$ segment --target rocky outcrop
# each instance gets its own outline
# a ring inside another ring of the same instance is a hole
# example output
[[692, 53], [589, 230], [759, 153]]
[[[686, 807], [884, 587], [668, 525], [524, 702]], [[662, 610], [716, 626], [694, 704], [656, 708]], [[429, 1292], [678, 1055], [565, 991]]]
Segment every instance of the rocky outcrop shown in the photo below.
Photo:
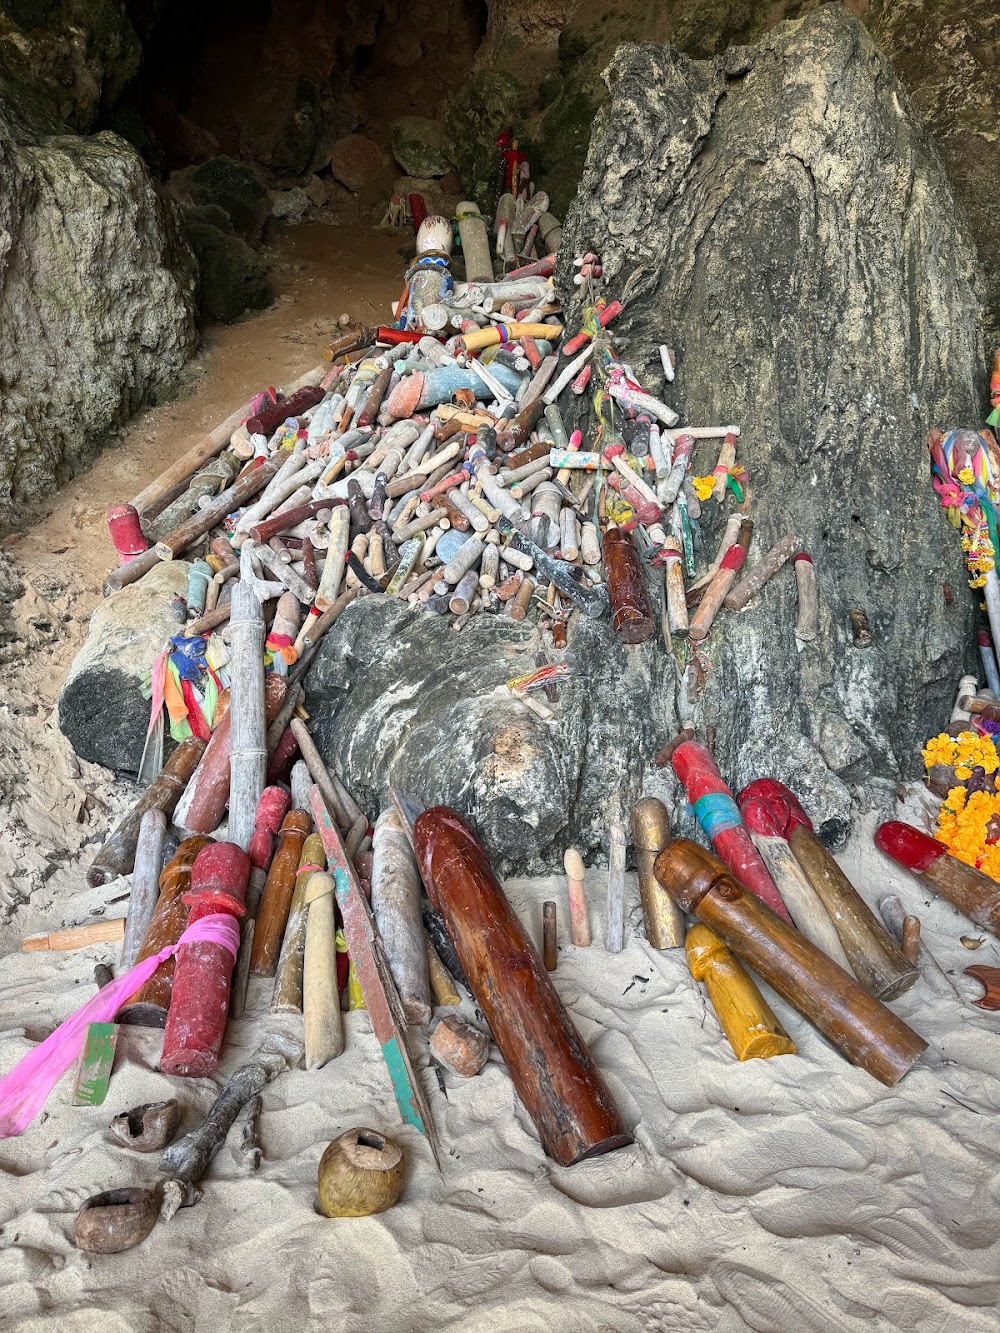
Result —
[[168, 183], [169, 192], [184, 206], [215, 207], [223, 210], [229, 218], [235, 233], [251, 243], [261, 239], [270, 208], [267, 189], [257, 173], [251, 166], [222, 155], [172, 174]]
[[59, 698], [59, 727], [81, 758], [118, 772], [137, 773], [149, 720], [150, 704], [143, 687], [156, 656], [179, 629], [171, 614], [172, 597], [185, 594], [190, 565], [184, 561], [161, 562], [136, 583], [125, 588], [99, 605], [91, 618], [88, 637], [73, 662]]
[[266, 267], [259, 253], [236, 233], [228, 213], [216, 204], [183, 209], [184, 236], [197, 262], [198, 270], [197, 297], [200, 320], [211, 323], [231, 323], [249, 310], [264, 308], [272, 302], [273, 295], [267, 276]]
[[[717, 757], [734, 786], [766, 773], [787, 781], [832, 832], [850, 819], [852, 794], [915, 772], [920, 743], [943, 722], [971, 643], [974, 602], [966, 591], [958, 540], [942, 516], [930, 480], [925, 440], [930, 426], [978, 422], [985, 402], [975, 258], [936, 148], [918, 125], [889, 65], [860, 25], [838, 6], [824, 6], [799, 22], [781, 25], [754, 47], [734, 48], [712, 61], [694, 62], [665, 47], [624, 45], [607, 72], [611, 101], [597, 121], [580, 192], [566, 222], [557, 281], [579, 322], [579, 294], [571, 285], [573, 253], [593, 248], [602, 255], [606, 291], [631, 299], [615, 331], [645, 381], [659, 390], [658, 343], [678, 349], [678, 377], [665, 393], [690, 424], [737, 421], [742, 427], [739, 458], [749, 472], [757, 552], [791, 531], [816, 562], [821, 597], [820, 633], [814, 644], [796, 644], [794, 581], [785, 576], [768, 589], [758, 608], [727, 616], [710, 642], [697, 716], [715, 727]], [[874, 645], [854, 646], [849, 616], [856, 609], [868, 616]], [[720, 523], [712, 503], [702, 539], [713, 549]], [[696, 473], [711, 471], [711, 449], [696, 454]]]
[[560, 684], [552, 723], [540, 720], [504, 688], [507, 681], [535, 669], [535, 654], [541, 646], [535, 626], [503, 616], [477, 616], [457, 635], [449, 620], [377, 595], [352, 605], [333, 626], [307, 679], [310, 725], [327, 760], [366, 810], [380, 810], [394, 786], [428, 805], [446, 803], [469, 815], [499, 868], [526, 871], [559, 865], [568, 842], [590, 850], [600, 847], [609, 810], [640, 788], [645, 764], [669, 733], [673, 715], [673, 661], [654, 643], [627, 649], [616, 641], [609, 622], [574, 618], [566, 657], [576, 674]]
[[394, 158], [405, 174], [416, 177], [438, 178], [447, 174], [451, 167], [444, 146], [444, 131], [441, 123], [425, 117], [407, 116], [395, 121], [390, 128], [390, 145]]
[[193, 314], [194, 262], [182, 238], [176, 211], [159, 198], [137, 152], [115, 134], [44, 136], [18, 141], [12, 136], [0, 110], [0, 413], [0, 529], [25, 516], [24, 507], [41, 500], [107, 443], [132, 414], [174, 381], [197, 343]]
[[985, 279], [984, 296], [987, 348], [1000, 344], [1000, 230], [997, 226], [995, 197], [1000, 171], [1000, 83], [997, 78], [997, 61], [1000, 50], [1000, 7], [992, 0], [963, 0], [959, 3], [929, 3], [925, 0], [875, 0], [865, 20], [880, 48], [890, 56], [901, 80], [909, 92], [917, 115], [937, 140], [956, 195], [964, 207], [980, 256]]

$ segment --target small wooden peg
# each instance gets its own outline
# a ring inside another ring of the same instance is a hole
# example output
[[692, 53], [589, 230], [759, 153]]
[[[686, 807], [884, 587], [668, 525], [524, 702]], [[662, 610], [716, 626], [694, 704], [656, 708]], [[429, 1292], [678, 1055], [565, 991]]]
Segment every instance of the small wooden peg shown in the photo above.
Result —
[[921, 933], [921, 924], [918, 917], [907, 915], [903, 922], [901, 947], [904, 955], [909, 962], [916, 965]]
[[543, 905], [543, 959], [546, 970], [551, 972], [557, 969], [557, 928], [556, 905], [555, 901], [545, 901]]
[[450, 974], [442, 962], [434, 946], [428, 940], [426, 947], [428, 970], [433, 999], [436, 1007], [460, 1005], [461, 997]]
[[581, 856], [577, 848], [569, 847], [564, 854], [564, 865], [567, 877], [567, 890], [570, 918], [570, 934], [572, 943], [577, 946], [588, 947], [591, 943], [591, 934], [588, 916], [585, 888], [585, 867]]
[[477, 1027], [457, 1015], [448, 1015], [436, 1025], [430, 1039], [430, 1050], [436, 1060], [450, 1070], [462, 1077], [472, 1077], [479, 1073], [488, 1058], [490, 1042], [489, 1036]]

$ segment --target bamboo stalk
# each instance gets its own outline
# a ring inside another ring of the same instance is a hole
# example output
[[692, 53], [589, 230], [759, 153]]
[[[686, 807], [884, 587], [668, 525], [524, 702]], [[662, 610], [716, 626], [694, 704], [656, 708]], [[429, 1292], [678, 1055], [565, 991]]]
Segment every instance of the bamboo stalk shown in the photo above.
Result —
[[289, 724], [299, 745], [300, 752], [331, 813], [342, 830], [347, 831], [363, 813], [352, 801], [353, 811], [342, 798], [348, 795], [343, 787], [326, 766], [304, 722], [294, 717]]
[[607, 892], [607, 911], [605, 929], [605, 947], [608, 952], [618, 953], [622, 951], [624, 940], [624, 916], [625, 868], [627, 844], [624, 826], [617, 822], [609, 824], [609, 862]]
[[206, 742], [193, 737], [180, 744], [167, 761], [156, 778], [130, 812], [113, 831], [95, 857], [87, 873], [87, 882], [93, 887], [97, 887], [120, 875], [128, 873], [133, 867], [136, 847], [142, 818], [146, 811], [153, 808], [160, 808], [170, 818], [206, 750]]
[[192, 544], [233, 511], [242, 507], [246, 501], [265, 487], [278, 470], [279, 464], [278, 459], [270, 459], [259, 466], [245, 470], [232, 486], [223, 492], [179, 527], [158, 542], [155, 548], [156, 553], [161, 560], [171, 560], [176, 558]]
[[[211, 432], [179, 458], [132, 499], [131, 503], [143, 519], [154, 517], [178, 494], [188, 480], [203, 464], [223, 451], [228, 444], [233, 433], [252, 411], [253, 399], [246, 402]], [[287, 397], [302, 387], [319, 385], [327, 370], [327, 366], [318, 366], [306, 372], [284, 388], [283, 392]]]
[[162, 854], [168, 820], [162, 809], [152, 808], [144, 813], [141, 820], [123, 941], [119, 965], [122, 971], [128, 971], [134, 964], [158, 899]]
[[335, 882], [333, 876], [325, 872], [315, 872], [310, 875], [305, 895], [307, 914], [303, 975], [303, 1005], [306, 1070], [319, 1069], [344, 1050], [344, 1036], [337, 979], [335, 931]]
[[246, 852], [254, 831], [257, 806], [264, 788], [267, 758], [264, 689], [263, 647], [264, 631], [262, 608], [254, 592], [241, 581], [233, 587], [233, 611], [230, 623], [231, 681], [230, 726], [231, 730], [229, 816], [229, 839]]
[[413, 853], [399, 816], [390, 805], [380, 815], [374, 828], [371, 891], [372, 911], [381, 936], [389, 964], [408, 1022], [423, 1026], [429, 1022], [431, 1015], [431, 996], [420, 902], [421, 885]]

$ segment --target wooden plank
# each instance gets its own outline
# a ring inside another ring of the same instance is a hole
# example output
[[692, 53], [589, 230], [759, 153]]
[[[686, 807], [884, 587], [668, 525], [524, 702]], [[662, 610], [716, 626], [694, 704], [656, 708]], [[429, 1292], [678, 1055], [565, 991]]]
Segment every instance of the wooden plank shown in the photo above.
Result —
[[105, 1022], [91, 1022], [87, 1027], [85, 1040], [77, 1068], [72, 1099], [72, 1105], [100, 1106], [107, 1097], [115, 1054], [118, 1031], [118, 1024]]
[[376, 1037], [380, 1042], [402, 1118], [426, 1136], [437, 1162], [439, 1158], [439, 1143], [427, 1102], [412, 1065], [406, 1043], [406, 1017], [369, 907], [337, 827], [326, 806], [320, 788], [314, 785], [310, 792], [310, 803], [318, 831], [323, 843], [329, 870], [334, 877], [345, 937]]

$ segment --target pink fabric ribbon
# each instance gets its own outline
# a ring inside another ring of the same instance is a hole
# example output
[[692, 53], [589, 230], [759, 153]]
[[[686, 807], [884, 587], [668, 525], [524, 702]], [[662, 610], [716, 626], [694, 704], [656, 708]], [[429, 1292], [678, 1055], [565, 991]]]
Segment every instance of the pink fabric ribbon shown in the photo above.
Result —
[[177, 943], [138, 963], [128, 972], [112, 981], [56, 1028], [53, 1033], [22, 1058], [9, 1073], [0, 1080], [0, 1139], [22, 1133], [42, 1108], [52, 1087], [79, 1055], [88, 1023], [112, 1021], [120, 1008], [153, 974], [161, 963], [176, 953], [182, 945], [199, 941], [213, 942], [228, 950], [235, 958], [239, 950], [240, 932], [238, 921], [229, 913], [217, 913], [202, 918], [186, 928]]

